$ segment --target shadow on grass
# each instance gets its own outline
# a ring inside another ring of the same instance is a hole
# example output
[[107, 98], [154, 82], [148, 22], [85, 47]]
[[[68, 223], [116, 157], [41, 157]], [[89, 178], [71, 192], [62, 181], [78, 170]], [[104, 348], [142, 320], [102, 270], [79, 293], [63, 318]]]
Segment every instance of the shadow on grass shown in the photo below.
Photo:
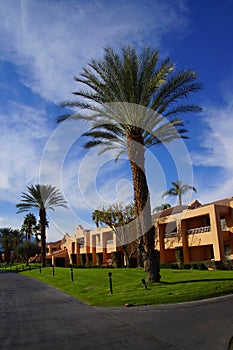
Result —
[[218, 278], [214, 279], [198, 279], [188, 280], [172, 282], [166, 282], [160, 281], [160, 284], [172, 285], [179, 284], [189, 283], [202, 282], [217, 282], [228, 281], [232, 281], [233, 283], [233, 278]]

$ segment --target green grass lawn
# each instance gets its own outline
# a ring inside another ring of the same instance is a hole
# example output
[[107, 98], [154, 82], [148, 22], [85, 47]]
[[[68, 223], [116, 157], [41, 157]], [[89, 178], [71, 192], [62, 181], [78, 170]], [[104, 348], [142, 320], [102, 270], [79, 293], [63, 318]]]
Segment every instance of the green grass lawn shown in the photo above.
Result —
[[[162, 269], [161, 274], [162, 278], [160, 283], [147, 284], [148, 289], [144, 289], [143, 285], [141, 281], [145, 276], [144, 270], [138, 268], [134, 269], [73, 269], [74, 282], [71, 281], [71, 274], [69, 268], [55, 268], [55, 277], [53, 275], [51, 266], [50, 268], [43, 268], [41, 274], [39, 268], [21, 272], [23, 274], [40, 280], [56, 287], [64, 292], [77, 298], [90, 305], [103, 306], [122, 306], [128, 303], [135, 305], [145, 305], [171, 303], [175, 303], [187, 301], [197, 300], [229, 294], [233, 293], [233, 271], [218, 271], [184, 270]], [[108, 273], [112, 271], [112, 276], [113, 294], [110, 294]]]

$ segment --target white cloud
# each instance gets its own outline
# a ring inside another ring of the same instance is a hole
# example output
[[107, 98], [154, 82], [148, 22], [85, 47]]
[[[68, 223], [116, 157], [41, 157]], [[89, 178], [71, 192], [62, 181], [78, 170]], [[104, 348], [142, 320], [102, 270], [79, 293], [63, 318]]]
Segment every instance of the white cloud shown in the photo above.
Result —
[[153, 46], [158, 47], [160, 43], [162, 35], [170, 31], [182, 32], [187, 24], [187, 9], [182, 5], [184, 1], [178, 1], [175, 6], [168, 1], [157, 1], [141, 3], [132, 1], [120, 1], [116, 2], [100, 1], [43, 1], [23, 0], [19, 1], [9, 0], [0, 6], [0, 25], [1, 41], [0, 45], [1, 57], [12, 62], [18, 66], [18, 71], [25, 85], [31, 88], [33, 92], [39, 93], [43, 98], [55, 102], [60, 102], [64, 99], [70, 98], [72, 92], [76, 87], [72, 76], [80, 73], [82, 66], [88, 62], [92, 57], [102, 55], [102, 48], [107, 45], [118, 47], [130, 43], [140, 46], [146, 45], [148, 36], [153, 34]]
[[[215, 167], [219, 169], [215, 177], [206, 175], [204, 179], [199, 179], [199, 183], [201, 196], [204, 202], [228, 197], [233, 195], [233, 179], [232, 175], [233, 171], [233, 152], [232, 141], [233, 119], [233, 103], [229, 103], [227, 106], [220, 108], [216, 108], [206, 107], [205, 109], [204, 122], [206, 125], [200, 139], [200, 145], [202, 149], [201, 153], [192, 153], [193, 164], [196, 166], [209, 167]], [[211, 171], [212, 175], [213, 171]]]
[[[169, 1], [158, 0], [143, 2], [133, 0], [112, 2], [103, 0], [97, 1], [60, 1], [8, 0], [0, 5], [0, 47], [1, 59], [13, 63], [17, 68], [18, 76], [23, 84], [46, 100], [58, 103], [71, 97], [71, 92], [77, 88], [72, 75], [78, 75], [85, 64], [93, 57], [102, 56], [104, 46], [109, 45], [116, 49], [128, 43], [140, 48], [150, 43], [149, 38], [153, 37], [153, 47], [160, 47], [164, 33], [172, 32], [182, 34], [187, 26], [187, 11], [182, 0], [173, 4]], [[0, 110], [2, 141], [0, 180], [0, 191], [1, 199], [15, 203], [19, 201], [21, 192], [25, 190], [26, 186], [40, 181], [54, 184], [63, 190], [74, 212], [57, 210], [49, 215], [54, 223], [49, 230], [55, 239], [55, 231], [72, 231], [78, 223], [85, 222], [85, 210], [99, 206], [99, 204], [117, 200], [127, 202], [133, 192], [126, 172], [112, 174], [105, 164], [111, 159], [111, 155], [100, 158], [94, 154], [88, 158], [89, 162], [82, 170], [81, 193], [77, 183], [80, 172], [79, 167], [84, 156], [83, 150], [75, 145], [83, 131], [82, 127], [70, 123], [67, 130], [64, 123], [58, 134], [59, 137], [50, 139], [46, 146], [46, 142], [51, 135], [47, 117], [44, 111], [18, 103], [10, 102], [7, 111]], [[108, 176], [105, 183], [100, 183], [97, 191], [95, 176], [103, 165]], [[44, 155], [41, 168], [41, 157], [44, 149]], [[10, 86], [4, 86], [6, 91]]]
[[0, 171], [0, 192], [2, 200], [14, 201], [25, 188], [25, 186], [33, 182], [38, 181], [39, 170], [38, 166], [41, 154], [45, 141], [49, 134], [49, 130], [46, 126], [45, 113], [41, 110], [36, 110], [30, 107], [13, 102], [8, 105], [9, 108], [7, 112], [0, 111], [1, 125], [1, 145], [0, 162], [1, 166]]

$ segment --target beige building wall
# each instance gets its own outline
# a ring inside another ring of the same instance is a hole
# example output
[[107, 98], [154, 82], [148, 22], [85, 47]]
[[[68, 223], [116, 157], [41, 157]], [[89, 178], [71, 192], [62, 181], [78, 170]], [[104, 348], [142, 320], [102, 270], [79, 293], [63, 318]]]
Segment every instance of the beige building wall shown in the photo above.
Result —
[[[226, 199], [203, 205], [195, 201], [189, 206], [176, 207], [167, 209], [153, 216], [156, 233], [155, 248], [160, 251], [160, 258], [161, 262], [175, 262], [177, 249], [182, 252], [184, 262], [201, 261], [214, 259], [216, 261], [227, 259], [233, 259], [233, 198]], [[71, 236], [69, 234], [65, 234], [62, 241], [47, 244], [48, 255], [55, 264], [56, 257], [62, 259], [62, 255], [66, 260], [66, 264], [82, 264], [85, 258], [87, 263], [98, 265], [104, 263], [111, 257], [111, 253], [121, 250], [120, 244], [117, 240], [116, 236], [109, 227], [100, 227], [90, 231], [84, 229], [80, 224]]]

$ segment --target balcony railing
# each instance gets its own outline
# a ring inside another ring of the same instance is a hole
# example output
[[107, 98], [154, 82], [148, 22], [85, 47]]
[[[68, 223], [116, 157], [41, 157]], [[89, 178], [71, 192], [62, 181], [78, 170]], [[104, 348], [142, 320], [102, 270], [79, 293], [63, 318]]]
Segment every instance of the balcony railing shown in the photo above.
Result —
[[168, 233], [165, 233], [165, 238], [170, 238], [177, 237], [177, 232], [172, 232]]
[[203, 227], [193, 228], [186, 231], [186, 233], [187, 235], [196, 234], [208, 232], [212, 231], [211, 230], [211, 226], [205, 226]]
[[113, 244], [113, 240], [107, 240], [106, 243], [106, 245], [110, 245]]

